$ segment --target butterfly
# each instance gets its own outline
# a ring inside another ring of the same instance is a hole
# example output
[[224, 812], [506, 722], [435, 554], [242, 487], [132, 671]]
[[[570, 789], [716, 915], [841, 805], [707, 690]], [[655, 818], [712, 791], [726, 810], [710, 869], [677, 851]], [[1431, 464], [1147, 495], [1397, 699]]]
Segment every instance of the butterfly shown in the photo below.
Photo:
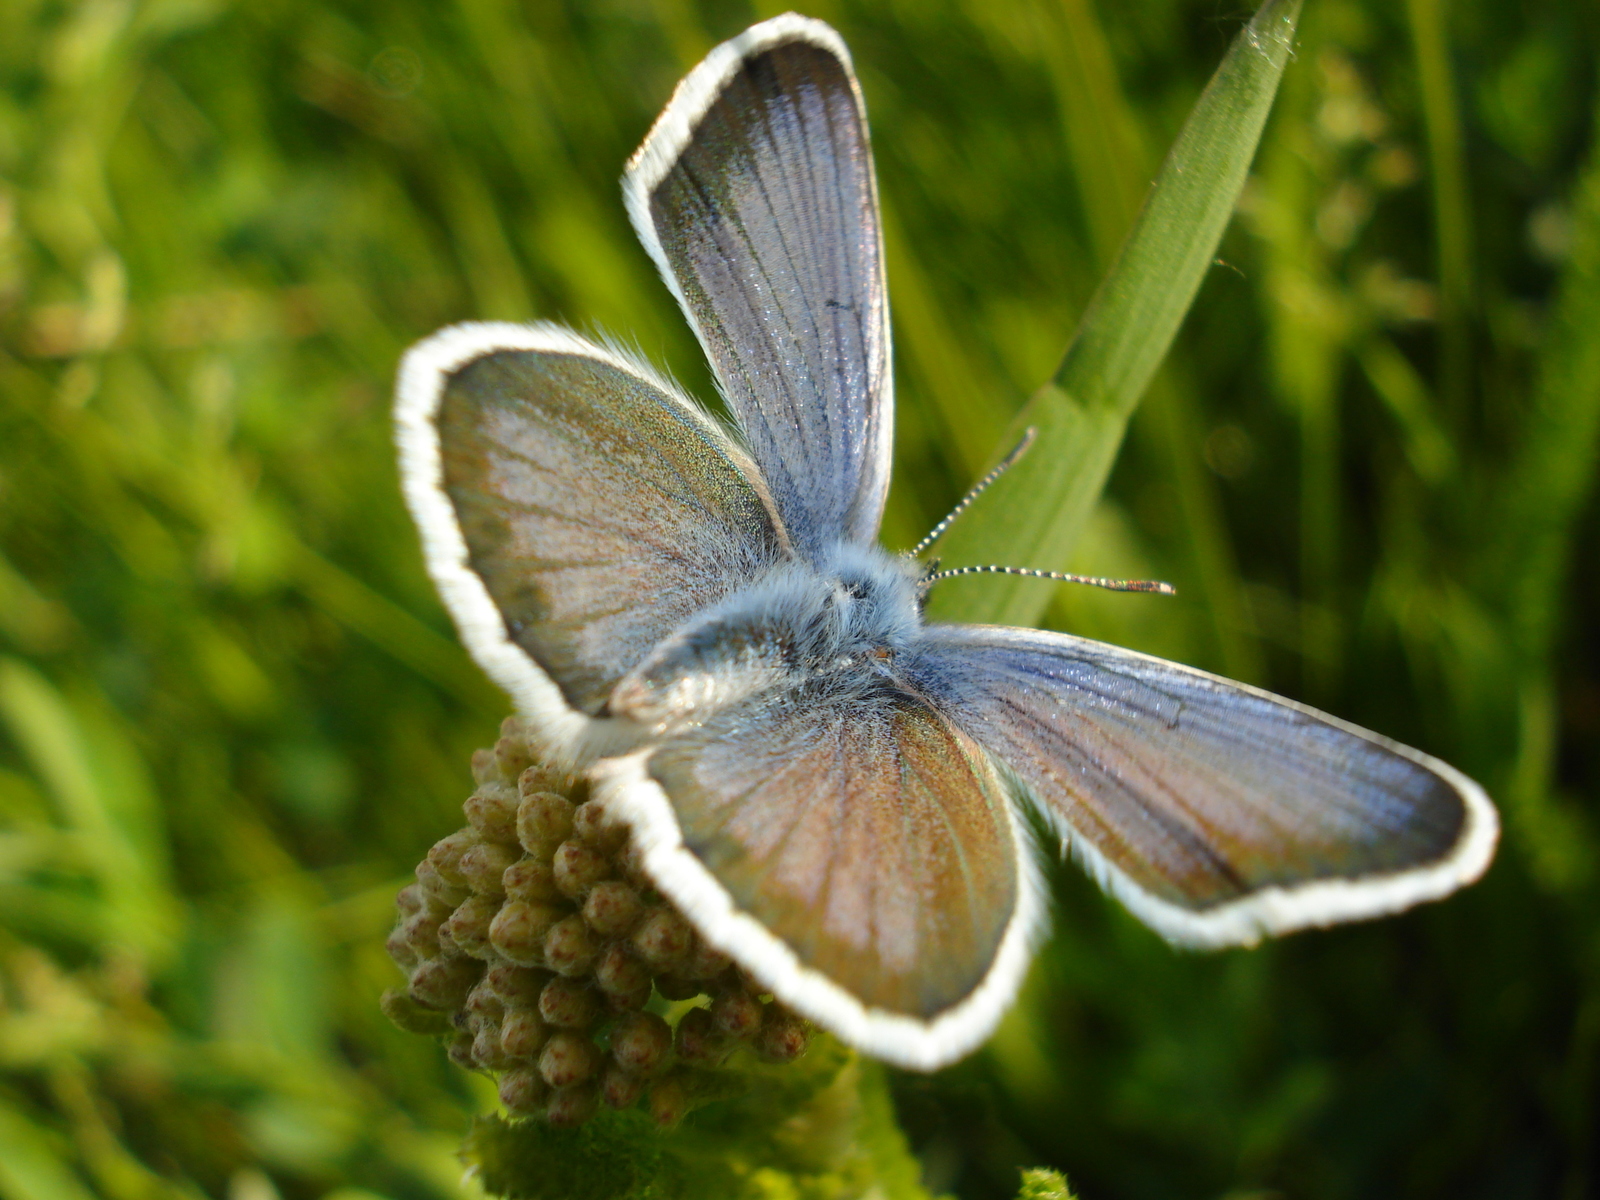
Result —
[[683, 80], [625, 172], [623, 192], [633, 226], [699, 338], [736, 425], [729, 429], [636, 356], [551, 324], [468, 323], [445, 328], [408, 351], [399, 374], [397, 424], [404, 488], [430, 571], [472, 655], [513, 698], [549, 758], [588, 772], [596, 797], [629, 826], [650, 880], [701, 932], [779, 999], [858, 1049], [907, 1068], [936, 1069], [984, 1041], [1015, 994], [1044, 923], [1043, 891], [1023, 814], [1031, 804], [1094, 878], [1158, 933], [1181, 946], [1249, 945], [1263, 935], [1388, 913], [1447, 894], [1484, 871], [1497, 841], [1497, 814], [1481, 787], [1442, 761], [1299, 704], [1198, 670], [1063, 633], [925, 621], [929, 567], [876, 545], [890, 474], [893, 403], [881, 223], [862, 96], [843, 40], [826, 24], [791, 14], [760, 23], [716, 49]]

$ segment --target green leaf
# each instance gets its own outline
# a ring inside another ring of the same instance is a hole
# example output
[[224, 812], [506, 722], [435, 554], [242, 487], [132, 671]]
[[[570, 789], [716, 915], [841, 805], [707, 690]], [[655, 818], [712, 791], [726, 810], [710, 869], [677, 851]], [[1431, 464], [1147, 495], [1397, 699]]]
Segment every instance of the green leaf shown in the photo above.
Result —
[[[1102, 491], [1131, 414], [1172, 341], [1206, 273], [1233, 212], [1292, 45], [1301, 0], [1269, 0], [1236, 39], [1181, 132], [1115, 265], [1096, 293], [1054, 378], [1025, 405], [999, 453], [1011, 448], [1028, 425], [1039, 429], [1035, 446], [938, 544], [941, 559], [950, 566], [996, 562], [1060, 570]], [[1036, 580], [1002, 577], [944, 584], [932, 597], [931, 614], [935, 618], [1028, 625], [1038, 621], [1056, 584]]]

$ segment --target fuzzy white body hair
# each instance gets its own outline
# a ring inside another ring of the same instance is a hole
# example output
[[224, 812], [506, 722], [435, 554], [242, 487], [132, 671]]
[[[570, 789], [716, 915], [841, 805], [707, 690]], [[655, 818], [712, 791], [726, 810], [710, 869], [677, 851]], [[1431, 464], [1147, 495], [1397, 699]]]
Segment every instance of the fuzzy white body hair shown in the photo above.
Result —
[[614, 687], [607, 709], [612, 716], [633, 721], [656, 736], [687, 722], [702, 720], [721, 708], [766, 690], [868, 665], [886, 664], [913, 643], [921, 628], [917, 585], [921, 570], [914, 563], [872, 547], [841, 541], [826, 551], [818, 565], [797, 557], [774, 565], [748, 585], [703, 612], [660, 643]]

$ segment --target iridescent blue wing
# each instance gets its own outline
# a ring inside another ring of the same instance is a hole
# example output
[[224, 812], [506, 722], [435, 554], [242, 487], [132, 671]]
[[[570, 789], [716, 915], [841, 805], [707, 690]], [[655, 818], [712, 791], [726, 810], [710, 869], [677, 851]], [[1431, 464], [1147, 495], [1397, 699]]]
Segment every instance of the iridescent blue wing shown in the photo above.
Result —
[[879, 216], [864, 107], [847, 52], [836, 33], [821, 23], [790, 15], [762, 23], [715, 49], [680, 85], [624, 176], [624, 194], [635, 228], [692, 323], [798, 549], [810, 554], [841, 536], [867, 543], [875, 540], [887, 491], [892, 417], [889, 332]]
[[622, 675], [665, 635], [787, 552], [773, 509], [748, 458], [713, 422], [647, 368], [553, 325], [468, 324], [445, 329], [409, 351], [402, 366], [397, 413], [404, 491], [421, 533], [430, 570], [474, 657], [540, 724], [550, 750], [569, 751]]
[[709, 941], [728, 953], [783, 1001], [857, 1047], [902, 1066], [929, 1070], [964, 1054], [986, 1037], [1019, 984], [1039, 908], [1036, 886], [1004, 788], [981, 749], [921, 700], [876, 675], [862, 678], [846, 671], [732, 706], [650, 750], [597, 765], [604, 799], [631, 823], [648, 873]]
[[934, 626], [906, 669], [982, 745], [1020, 778], [1078, 858], [1140, 918], [1174, 942], [1199, 945], [1250, 943], [1265, 934], [1392, 912], [1447, 893], [1479, 876], [1492, 855], [1498, 827], [1495, 811], [1480, 787], [1439, 760], [1296, 703], [1177, 664], [1063, 634], [1000, 627]]

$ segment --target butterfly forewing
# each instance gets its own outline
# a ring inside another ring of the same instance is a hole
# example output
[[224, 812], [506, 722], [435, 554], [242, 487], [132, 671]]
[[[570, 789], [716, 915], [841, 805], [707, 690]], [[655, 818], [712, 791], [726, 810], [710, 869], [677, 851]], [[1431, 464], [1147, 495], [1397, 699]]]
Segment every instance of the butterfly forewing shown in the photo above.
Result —
[[600, 710], [616, 681], [665, 635], [782, 554], [781, 536], [767, 502], [733, 456], [739, 453], [704, 419], [633, 365], [564, 331], [546, 330], [543, 346], [489, 348], [442, 373], [435, 419], [444, 492], [467, 547], [469, 568], [481, 581], [513, 641], [554, 680], [573, 709], [592, 714]]
[[822, 681], [744, 704], [666, 742], [648, 760], [647, 772], [670, 800], [686, 848], [729, 894], [734, 905], [790, 948], [804, 969], [824, 977], [867, 1008], [930, 1022], [969, 999], [991, 971], [1019, 911], [1020, 843], [1000, 782], [976, 745], [918, 699], [884, 682]]
[[1036, 630], [948, 626], [929, 628], [919, 675], [929, 690], [949, 698], [960, 724], [1018, 775], [1072, 844], [1140, 916], [1175, 941], [1202, 944], [1248, 942], [1263, 934], [1392, 911], [1446, 893], [1482, 872], [1494, 845], [1496, 816], [1480, 788], [1443, 763], [1310, 709], [1198, 671], [1095, 642]]
[[623, 185], [635, 226], [691, 319], [796, 544], [809, 552], [841, 536], [869, 542], [876, 536], [887, 488], [892, 417], [889, 341], [879, 218], [864, 109], [844, 48], [828, 27], [796, 17], [778, 18], [719, 48], [685, 81], [630, 166]]

